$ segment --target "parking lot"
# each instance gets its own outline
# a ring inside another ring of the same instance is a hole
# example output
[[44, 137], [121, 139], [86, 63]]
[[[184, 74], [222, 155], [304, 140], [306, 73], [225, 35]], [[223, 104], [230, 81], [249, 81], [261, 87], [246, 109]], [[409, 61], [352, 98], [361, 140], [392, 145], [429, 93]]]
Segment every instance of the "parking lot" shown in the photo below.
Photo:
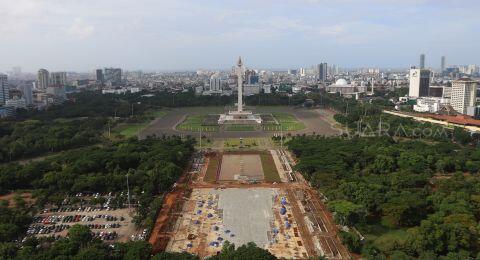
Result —
[[70, 227], [76, 224], [83, 225], [89, 227], [95, 237], [97, 237], [106, 242], [126, 242], [130, 240], [144, 240], [146, 236], [146, 230], [137, 230], [132, 220], [134, 214], [135, 208], [131, 207], [130, 209], [123, 204], [123, 194], [116, 195], [111, 193], [103, 195], [97, 194], [77, 194], [66, 198], [60, 207], [54, 206], [48, 206], [39, 214], [34, 217], [32, 222], [27, 231], [27, 237], [31, 236], [42, 237], [53, 237], [58, 238], [66, 236]]

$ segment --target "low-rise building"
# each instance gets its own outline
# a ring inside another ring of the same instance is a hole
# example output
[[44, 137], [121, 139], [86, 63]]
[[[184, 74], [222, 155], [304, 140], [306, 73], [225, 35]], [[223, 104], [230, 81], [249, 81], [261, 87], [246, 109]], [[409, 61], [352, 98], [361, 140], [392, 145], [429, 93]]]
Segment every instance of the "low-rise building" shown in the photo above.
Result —
[[15, 109], [21, 109], [19, 108], [25, 109], [27, 107], [27, 103], [25, 99], [23, 98], [14, 98], [6, 101], [5, 107], [13, 107]]
[[419, 112], [423, 112], [434, 113], [438, 112], [441, 108], [450, 104], [450, 99], [445, 98], [431, 97], [422, 97], [424, 98], [419, 98], [415, 101], [418, 103], [413, 106], [413, 110]]
[[251, 85], [247, 84], [243, 86], [243, 96], [248, 96], [258, 94], [260, 93], [260, 86], [258, 85]]

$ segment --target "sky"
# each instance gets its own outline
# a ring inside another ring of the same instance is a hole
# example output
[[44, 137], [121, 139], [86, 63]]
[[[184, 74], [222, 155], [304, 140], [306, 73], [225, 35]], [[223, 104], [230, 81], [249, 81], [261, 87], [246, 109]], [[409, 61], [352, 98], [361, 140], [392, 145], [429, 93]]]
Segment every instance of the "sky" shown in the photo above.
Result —
[[241, 54], [247, 67], [279, 69], [306, 67], [322, 62], [349, 68], [357, 67], [404, 68], [418, 64], [420, 53], [426, 53], [426, 66], [436, 68], [440, 67], [440, 57], [445, 54], [448, 64], [480, 64], [480, 1], [476, 0], [235, 0], [51, 0], [0, 0], [0, 72], [10, 70], [15, 66], [21, 66], [24, 71], [34, 72], [40, 68], [69, 71], [91, 71], [96, 68], [113, 66], [129, 70], [152, 70], [165, 71], [205, 69], [229, 69]]

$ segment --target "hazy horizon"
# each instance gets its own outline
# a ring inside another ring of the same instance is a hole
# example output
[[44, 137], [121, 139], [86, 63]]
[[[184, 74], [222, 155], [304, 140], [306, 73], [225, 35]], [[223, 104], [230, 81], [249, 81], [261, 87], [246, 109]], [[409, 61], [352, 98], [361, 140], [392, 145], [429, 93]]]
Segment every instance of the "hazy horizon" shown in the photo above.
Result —
[[334, 1], [314, 0], [286, 0], [281, 2], [272, 0], [221, 1], [187, 0], [183, 1], [125, 0], [82, 1], [66, 0], [0, 0], [0, 72], [5, 72], [16, 66], [21, 66], [24, 71], [34, 72], [40, 69], [89, 72], [96, 68], [119, 67], [128, 70], [174, 71], [189, 71], [199, 69], [226, 69], [233, 65], [239, 54], [243, 56], [248, 67], [283, 69], [305, 67], [324, 61], [341, 67], [404, 68], [418, 64], [420, 53], [426, 54], [426, 66], [436, 68], [440, 67], [440, 56], [446, 56], [448, 64], [476, 64], [480, 57], [477, 45], [480, 2], [471, 0], [458, 1], [402, 0], [367, 0], [363, 1], [345, 0]]

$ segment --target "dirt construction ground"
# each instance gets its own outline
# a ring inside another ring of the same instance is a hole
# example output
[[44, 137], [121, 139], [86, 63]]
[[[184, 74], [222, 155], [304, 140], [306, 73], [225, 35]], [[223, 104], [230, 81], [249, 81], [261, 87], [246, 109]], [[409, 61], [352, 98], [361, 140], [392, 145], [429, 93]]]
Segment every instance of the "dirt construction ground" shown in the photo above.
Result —
[[222, 164], [219, 179], [221, 181], [228, 181], [237, 180], [243, 176], [249, 179], [262, 180], [264, 179], [264, 175], [261, 160], [259, 155], [253, 154], [224, 154], [222, 160]]
[[202, 258], [217, 254], [227, 240], [234, 243], [238, 246], [252, 240], [259, 246], [266, 249], [279, 258], [294, 259], [305, 259], [309, 257], [324, 256], [328, 259], [352, 259], [352, 256], [341, 242], [337, 234], [338, 230], [331, 213], [327, 210], [319, 195], [303, 178], [298, 172], [291, 172], [294, 161], [289, 153], [283, 150], [269, 151], [282, 179], [280, 183], [262, 182], [249, 183], [243, 182], [208, 182], [204, 180], [210, 160], [205, 160], [198, 171], [187, 173], [191, 178], [183, 178], [167, 196], [150, 239], [155, 252], [163, 251], [186, 252], [198, 255]]

